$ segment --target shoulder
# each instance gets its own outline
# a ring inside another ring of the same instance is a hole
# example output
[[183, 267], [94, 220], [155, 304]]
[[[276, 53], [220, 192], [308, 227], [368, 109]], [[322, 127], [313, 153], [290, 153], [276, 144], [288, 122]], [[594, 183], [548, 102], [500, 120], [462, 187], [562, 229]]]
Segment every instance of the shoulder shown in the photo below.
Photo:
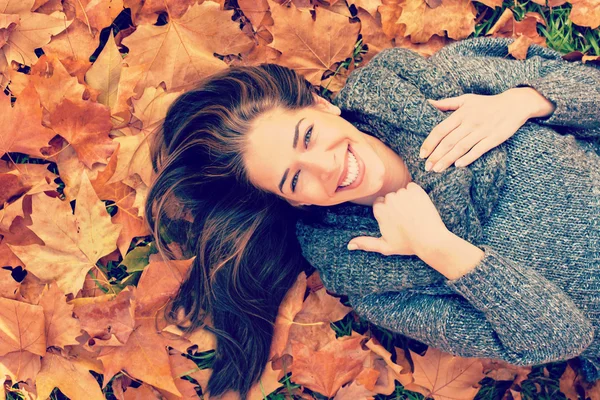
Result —
[[[430, 57], [431, 60], [456, 56], [465, 57], [498, 57], [510, 59], [515, 59], [509, 53], [509, 46], [513, 44], [517, 40], [514, 38], [480, 36], [454, 42], [446, 46], [439, 50]], [[533, 43], [529, 45], [527, 53], [527, 58], [534, 55], [539, 55], [545, 58], [552, 58], [557, 59], [562, 58], [562, 54], [554, 49]]]

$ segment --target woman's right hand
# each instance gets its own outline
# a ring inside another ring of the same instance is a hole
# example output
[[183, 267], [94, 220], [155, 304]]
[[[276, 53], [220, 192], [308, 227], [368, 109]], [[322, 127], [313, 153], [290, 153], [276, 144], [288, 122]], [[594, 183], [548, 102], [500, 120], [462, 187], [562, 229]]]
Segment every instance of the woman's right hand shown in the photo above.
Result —
[[378, 197], [373, 204], [373, 213], [378, 223], [382, 236], [378, 238], [374, 237], [364, 236], [353, 238], [348, 244], [348, 249], [353, 250], [350, 245], [355, 244], [357, 250], [376, 252], [386, 255], [415, 255], [419, 256], [427, 254], [450, 233], [443, 222], [435, 206], [425, 191], [416, 183], [410, 182], [406, 188], [402, 188], [395, 192], [391, 192], [382, 197]]

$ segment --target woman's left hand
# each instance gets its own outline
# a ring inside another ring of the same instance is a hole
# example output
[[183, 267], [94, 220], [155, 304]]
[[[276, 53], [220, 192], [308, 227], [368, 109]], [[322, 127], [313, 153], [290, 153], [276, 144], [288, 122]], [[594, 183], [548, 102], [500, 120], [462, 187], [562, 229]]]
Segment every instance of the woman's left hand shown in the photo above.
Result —
[[[421, 147], [421, 158], [429, 157], [426, 163], [426, 170], [432, 169], [436, 172], [441, 172], [456, 162], [455, 167], [461, 167], [469, 165], [485, 153], [509, 139], [531, 116], [529, 108], [515, 92], [508, 91], [495, 95], [488, 95], [466, 94], [460, 96], [447, 98], [436, 101], [428, 100], [434, 106], [442, 111], [455, 110], [450, 116], [436, 126], [424, 141]], [[427, 169], [428, 164], [432, 167]]]

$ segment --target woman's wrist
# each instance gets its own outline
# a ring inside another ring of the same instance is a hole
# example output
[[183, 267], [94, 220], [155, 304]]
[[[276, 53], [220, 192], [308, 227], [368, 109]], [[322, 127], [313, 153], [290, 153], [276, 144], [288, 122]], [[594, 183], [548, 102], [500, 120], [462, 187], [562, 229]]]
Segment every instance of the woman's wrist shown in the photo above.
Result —
[[515, 88], [512, 88], [506, 91], [512, 95], [516, 96], [518, 107], [524, 109], [529, 119], [530, 118], [542, 118], [551, 116], [556, 108], [556, 106], [549, 100], [535, 89], [531, 87], [519, 87]]
[[419, 252], [417, 256], [430, 266], [450, 280], [458, 279], [476, 267], [483, 258], [485, 254], [483, 250], [463, 239], [448, 230], [444, 235], [440, 235], [435, 244], [427, 249]]

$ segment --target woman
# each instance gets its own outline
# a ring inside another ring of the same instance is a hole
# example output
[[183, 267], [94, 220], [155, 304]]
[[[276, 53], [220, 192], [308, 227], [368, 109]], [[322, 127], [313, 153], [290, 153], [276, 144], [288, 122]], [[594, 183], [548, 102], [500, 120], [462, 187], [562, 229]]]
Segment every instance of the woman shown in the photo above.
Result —
[[[215, 397], [231, 388], [244, 395], [260, 375], [268, 359], [273, 324], [279, 303], [307, 261], [318, 269], [326, 289], [347, 297], [358, 314], [376, 324], [461, 356], [500, 358], [522, 366], [581, 356], [587, 380], [596, 379], [595, 357], [600, 356], [600, 340], [595, 335], [600, 309], [600, 171], [600, 157], [594, 139], [600, 137], [600, 71], [577, 63], [566, 63], [556, 51], [533, 45], [525, 61], [505, 59], [511, 39], [483, 38], [454, 42], [427, 59], [408, 49], [395, 48], [382, 51], [367, 65], [354, 71], [332, 104], [317, 96], [309, 83], [289, 69], [270, 64], [253, 67], [233, 67], [210, 78], [172, 103], [154, 147], [153, 165], [157, 175], [148, 197], [146, 212], [160, 248], [170, 256], [163, 235], [170, 238], [177, 230], [158, 232], [165, 220], [184, 216], [193, 223], [183, 233], [195, 261], [167, 316], [173, 321], [181, 308], [191, 330], [203, 326], [205, 313], [211, 315], [218, 348], [208, 391]], [[166, 210], [174, 198], [182, 205]], [[425, 170], [426, 161], [434, 162], [434, 169]], [[426, 98], [441, 100], [435, 108]], [[463, 167], [451, 165], [460, 158]]]

